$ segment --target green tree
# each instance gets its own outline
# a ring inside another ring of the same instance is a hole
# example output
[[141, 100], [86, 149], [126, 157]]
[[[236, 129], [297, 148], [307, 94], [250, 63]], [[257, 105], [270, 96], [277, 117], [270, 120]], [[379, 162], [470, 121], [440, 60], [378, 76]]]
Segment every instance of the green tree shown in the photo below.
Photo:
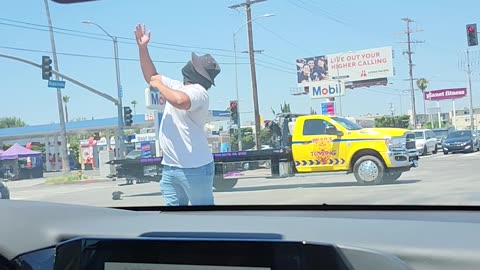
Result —
[[68, 108], [67, 104], [69, 103], [70, 97], [68, 96], [63, 96], [62, 100], [63, 98], [63, 101], [65, 110], [65, 114], [66, 122], [70, 121], [69, 120], [68, 112]]
[[281, 112], [284, 113], [291, 113], [290, 106], [291, 105], [285, 102], [284, 103], [283, 105], [280, 105]]
[[2, 128], [6, 128], [23, 127], [28, 125], [24, 122], [24, 121], [19, 118], [15, 117], [2, 117], [4, 118], [0, 118], [0, 129]]
[[425, 116], [427, 114], [426, 109], [426, 102], [424, 97], [425, 97], [424, 93], [427, 87], [428, 87], [428, 83], [429, 83], [427, 79], [423, 78], [419, 78], [416, 82], [417, 87], [421, 90], [422, 94], [423, 103], [424, 107], [424, 112]]
[[260, 135], [260, 139], [261, 145], [271, 145], [271, 136], [270, 132], [268, 128], [264, 128], [263, 130], [262, 128]]
[[375, 126], [378, 127], [387, 127], [404, 128], [404, 129], [408, 128], [410, 119], [411, 118], [407, 115], [404, 115], [400, 116], [395, 116], [393, 117], [389, 116], [385, 116], [379, 117], [375, 119]]
[[[242, 149], [246, 150], [247, 149], [253, 148], [255, 145], [253, 137], [253, 129], [249, 127], [245, 128], [241, 128], [242, 137]], [[238, 151], [238, 141], [237, 134], [235, 130], [231, 130], [234, 131], [230, 133], [230, 137], [231, 151]]]
[[439, 123], [442, 124], [439, 126], [439, 124], [437, 121], [431, 121], [433, 122], [428, 122], [424, 123], [423, 128], [427, 129], [440, 128], [446, 127], [447, 126], [443, 123]]

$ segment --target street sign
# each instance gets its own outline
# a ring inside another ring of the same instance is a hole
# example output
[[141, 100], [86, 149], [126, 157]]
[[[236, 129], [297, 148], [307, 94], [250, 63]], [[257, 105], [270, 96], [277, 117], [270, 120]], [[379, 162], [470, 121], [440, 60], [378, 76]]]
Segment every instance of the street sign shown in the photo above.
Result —
[[61, 89], [65, 88], [66, 81], [65, 83], [65, 81], [53, 80], [48, 80], [48, 87], [51, 88], [63, 88]]

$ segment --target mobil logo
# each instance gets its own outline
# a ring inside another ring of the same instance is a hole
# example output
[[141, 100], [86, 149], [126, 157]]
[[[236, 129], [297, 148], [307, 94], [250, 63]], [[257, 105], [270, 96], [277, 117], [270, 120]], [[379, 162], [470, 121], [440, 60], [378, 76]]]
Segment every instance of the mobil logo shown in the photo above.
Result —
[[312, 89], [310, 92], [311, 98], [326, 98], [340, 96], [344, 95], [344, 85], [342, 82], [334, 81], [327, 81], [325, 82], [320, 82], [316, 85], [312, 85]]
[[163, 96], [157, 89], [148, 87], [150, 88], [145, 88], [145, 94], [146, 108], [158, 111], [163, 112], [166, 103], [166, 99]]

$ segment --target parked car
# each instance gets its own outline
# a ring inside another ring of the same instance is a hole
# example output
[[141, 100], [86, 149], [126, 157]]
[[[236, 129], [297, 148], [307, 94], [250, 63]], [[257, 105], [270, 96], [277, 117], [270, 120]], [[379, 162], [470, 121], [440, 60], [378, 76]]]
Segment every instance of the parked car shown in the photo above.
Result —
[[452, 153], [457, 152], [469, 152], [480, 151], [480, 141], [478, 137], [473, 134], [471, 130], [459, 130], [461, 131], [456, 131], [449, 133], [443, 144], [443, 150], [444, 154]]
[[2, 181], [0, 181], [0, 199], [10, 199], [10, 193], [8, 188], [6, 184]]
[[426, 155], [430, 153], [435, 154], [436, 154], [438, 149], [437, 146], [437, 141], [435, 133], [431, 130], [427, 129], [423, 129], [419, 130], [414, 130], [417, 151], [422, 155]]
[[437, 147], [438, 149], [442, 149], [442, 144], [444, 139], [446, 139], [446, 138], [450, 132], [454, 131], [454, 129], [452, 128], [436, 128], [432, 130], [435, 134], [437, 139]]

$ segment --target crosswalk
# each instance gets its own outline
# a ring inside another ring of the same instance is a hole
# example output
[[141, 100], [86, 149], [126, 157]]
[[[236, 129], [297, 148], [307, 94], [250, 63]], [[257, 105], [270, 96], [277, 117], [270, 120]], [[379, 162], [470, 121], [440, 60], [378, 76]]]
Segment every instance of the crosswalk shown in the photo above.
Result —
[[472, 158], [479, 157], [480, 159], [480, 152], [468, 153], [463, 153], [453, 154], [451, 153], [447, 155], [445, 155], [441, 152], [440, 152], [436, 154], [432, 154], [425, 156], [420, 156], [420, 159], [448, 159], [453, 158], [451, 159], [462, 158]]

